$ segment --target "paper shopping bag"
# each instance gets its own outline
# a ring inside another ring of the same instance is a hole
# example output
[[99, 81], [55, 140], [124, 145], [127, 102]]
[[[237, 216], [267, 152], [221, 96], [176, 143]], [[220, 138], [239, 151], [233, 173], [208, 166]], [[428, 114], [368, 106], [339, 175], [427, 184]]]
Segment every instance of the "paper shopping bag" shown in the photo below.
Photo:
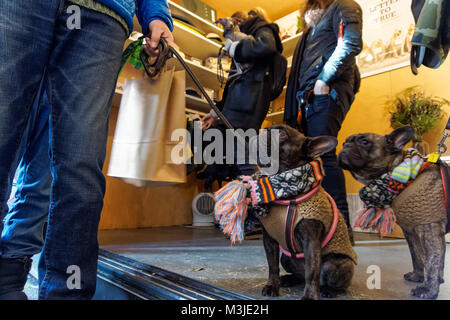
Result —
[[111, 152], [108, 175], [121, 179], [128, 183], [141, 187], [158, 186], [186, 182], [186, 168], [184, 163], [178, 164], [172, 160], [172, 151], [180, 142], [171, 142], [172, 133], [177, 129], [185, 129], [185, 72], [172, 70], [162, 72], [157, 79], [126, 79], [124, 91], [120, 106]]

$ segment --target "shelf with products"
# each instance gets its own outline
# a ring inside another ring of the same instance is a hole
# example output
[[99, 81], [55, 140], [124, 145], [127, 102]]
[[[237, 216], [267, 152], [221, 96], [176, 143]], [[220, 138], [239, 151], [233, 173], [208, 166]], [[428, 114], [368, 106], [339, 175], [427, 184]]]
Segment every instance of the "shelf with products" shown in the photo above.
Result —
[[279, 112], [274, 112], [270, 113], [266, 116], [266, 120], [268, 120], [272, 122], [273, 123], [282, 123], [283, 121], [283, 119], [284, 111], [277, 111]]
[[[176, 44], [180, 47], [181, 51], [190, 56], [198, 58], [203, 60], [209, 57], [214, 56], [218, 56], [221, 46], [220, 44], [214, 41], [209, 39], [192, 29], [178, 22], [174, 21], [174, 28], [173, 33], [174, 39]], [[134, 20], [134, 31], [142, 33], [142, 30], [135, 15]]]
[[185, 8], [169, 0], [168, 2], [171, 12], [173, 16], [180, 16], [190, 21], [194, 25], [205, 33], [215, 33], [221, 37], [222, 29], [215, 25], [211, 22], [206, 20], [199, 16], [191, 12]]
[[181, 49], [184, 53], [190, 56], [203, 60], [209, 57], [214, 56], [218, 56], [221, 48], [220, 44], [201, 35], [192, 30], [185, 26], [174, 22], [174, 26], [173, 35], [176, 43]]
[[[198, 64], [189, 60], [184, 59], [185, 62], [189, 67], [195, 75], [202, 85], [203, 87], [215, 90], [221, 90], [221, 84], [217, 75], [217, 71]], [[175, 58], [166, 61], [169, 68], [174, 67], [178, 71], [184, 69], [180, 62]]]

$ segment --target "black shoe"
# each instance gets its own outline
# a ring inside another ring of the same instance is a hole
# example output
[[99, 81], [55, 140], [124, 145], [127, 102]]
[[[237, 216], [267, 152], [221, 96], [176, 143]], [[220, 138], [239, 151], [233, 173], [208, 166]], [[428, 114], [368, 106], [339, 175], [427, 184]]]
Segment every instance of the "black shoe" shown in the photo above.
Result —
[[32, 260], [30, 257], [23, 257], [25, 258], [10, 259], [0, 258], [0, 300], [27, 300], [27, 296], [23, 291], [25, 285], [27, 281], [29, 271], [30, 271]]

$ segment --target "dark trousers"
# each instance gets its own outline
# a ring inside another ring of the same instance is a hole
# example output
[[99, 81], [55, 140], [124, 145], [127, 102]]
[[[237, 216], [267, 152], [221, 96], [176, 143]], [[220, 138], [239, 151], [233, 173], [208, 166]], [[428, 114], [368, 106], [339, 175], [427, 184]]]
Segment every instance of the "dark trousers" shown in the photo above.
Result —
[[[342, 109], [330, 95], [315, 95], [304, 111], [305, 116], [303, 123], [306, 135], [312, 137], [325, 135], [337, 137], [338, 133], [345, 118], [347, 111]], [[325, 177], [323, 181], [323, 187], [331, 196], [335, 201], [348, 226], [350, 226], [348, 205], [347, 201], [346, 192], [345, 177], [343, 171], [338, 167], [336, 151], [335, 149], [321, 156], [325, 172]]]

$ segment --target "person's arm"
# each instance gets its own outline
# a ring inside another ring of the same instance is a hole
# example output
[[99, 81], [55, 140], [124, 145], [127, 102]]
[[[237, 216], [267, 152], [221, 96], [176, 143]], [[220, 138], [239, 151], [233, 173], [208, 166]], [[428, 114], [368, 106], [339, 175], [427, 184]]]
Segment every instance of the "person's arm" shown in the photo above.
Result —
[[275, 37], [272, 30], [269, 28], [264, 27], [259, 30], [254, 37], [250, 36], [236, 43], [230, 50], [230, 55], [234, 58], [236, 62], [241, 63], [248, 63], [253, 62], [256, 60], [263, 59], [272, 55], [276, 52], [277, 49]]
[[346, 4], [337, 9], [333, 18], [333, 27], [337, 38], [339, 34], [339, 25], [342, 21], [344, 25], [343, 34], [343, 41], [336, 48], [331, 56], [325, 64], [318, 78], [318, 79], [328, 85], [335, 79], [339, 78], [342, 72], [346, 69], [353, 58], [361, 52], [362, 48], [362, 11], [359, 5], [352, 1], [350, 2], [353, 4]]
[[166, 0], [136, 0], [136, 13], [144, 35], [151, 33], [151, 38], [146, 38], [145, 50], [148, 55], [157, 55], [158, 53], [157, 47], [161, 38], [166, 39], [170, 45], [174, 46], [174, 40], [171, 32], [173, 31], [173, 22], [168, 5]]
[[143, 34], [148, 34], [149, 28], [150, 23], [155, 20], [159, 20], [164, 22], [166, 24], [170, 31], [173, 31], [173, 22], [168, 5], [166, 0], [136, 0], [136, 14], [139, 22], [142, 27]]

